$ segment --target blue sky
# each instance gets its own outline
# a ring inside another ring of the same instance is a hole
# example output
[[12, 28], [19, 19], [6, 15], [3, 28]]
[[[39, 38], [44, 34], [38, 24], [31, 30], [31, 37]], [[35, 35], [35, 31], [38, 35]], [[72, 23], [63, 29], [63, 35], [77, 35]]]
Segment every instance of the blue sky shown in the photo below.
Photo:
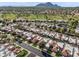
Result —
[[[40, 3], [46, 3], [44, 2], [0, 2], [0, 6], [34, 6]], [[58, 4], [59, 6], [68, 7], [74, 7], [79, 6], [79, 2], [50, 2], [53, 4]]]

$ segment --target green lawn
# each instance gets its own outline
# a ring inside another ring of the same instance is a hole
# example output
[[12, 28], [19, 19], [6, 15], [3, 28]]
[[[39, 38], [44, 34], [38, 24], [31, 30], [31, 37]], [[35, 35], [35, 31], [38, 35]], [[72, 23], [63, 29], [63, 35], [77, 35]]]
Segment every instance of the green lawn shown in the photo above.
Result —
[[36, 47], [37, 47], [37, 44], [34, 44], [31, 46]]
[[24, 50], [20, 51], [17, 55], [17, 57], [25, 57], [28, 53], [28, 51]]

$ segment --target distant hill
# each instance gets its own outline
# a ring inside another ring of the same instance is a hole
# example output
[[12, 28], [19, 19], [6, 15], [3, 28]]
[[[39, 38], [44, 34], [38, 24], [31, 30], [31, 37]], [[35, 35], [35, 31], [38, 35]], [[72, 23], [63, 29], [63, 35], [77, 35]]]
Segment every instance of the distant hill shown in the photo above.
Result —
[[41, 3], [35, 6], [40, 7], [62, 7], [57, 5], [58, 4], [53, 4], [49, 2], [45, 3]]

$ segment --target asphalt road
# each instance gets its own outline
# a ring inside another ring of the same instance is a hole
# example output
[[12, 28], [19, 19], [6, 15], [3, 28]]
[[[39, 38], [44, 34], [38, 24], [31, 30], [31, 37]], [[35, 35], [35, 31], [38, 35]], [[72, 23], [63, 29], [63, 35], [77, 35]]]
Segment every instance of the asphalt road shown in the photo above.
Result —
[[35, 57], [36, 55], [32, 53], [31, 53], [26, 57]]
[[28, 50], [34, 54], [39, 56], [41, 57], [45, 57], [46, 56], [42, 55], [42, 52], [39, 50], [34, 48], [29, 45], [24, 43], [20, 43], [16, 42], [16, 44]]

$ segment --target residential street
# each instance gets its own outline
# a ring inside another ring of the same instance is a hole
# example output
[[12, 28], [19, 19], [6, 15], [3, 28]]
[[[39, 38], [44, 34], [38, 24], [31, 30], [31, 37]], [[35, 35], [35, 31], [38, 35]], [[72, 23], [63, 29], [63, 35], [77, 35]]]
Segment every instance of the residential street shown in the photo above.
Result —
[[23, 43], [19, 44], [17, 41], [16, 44], [28, 50], [37, 55], [41, 57], [44, 57], [44, 55], [42, 55], [41, 51], [30, 46], [30, 45]]

